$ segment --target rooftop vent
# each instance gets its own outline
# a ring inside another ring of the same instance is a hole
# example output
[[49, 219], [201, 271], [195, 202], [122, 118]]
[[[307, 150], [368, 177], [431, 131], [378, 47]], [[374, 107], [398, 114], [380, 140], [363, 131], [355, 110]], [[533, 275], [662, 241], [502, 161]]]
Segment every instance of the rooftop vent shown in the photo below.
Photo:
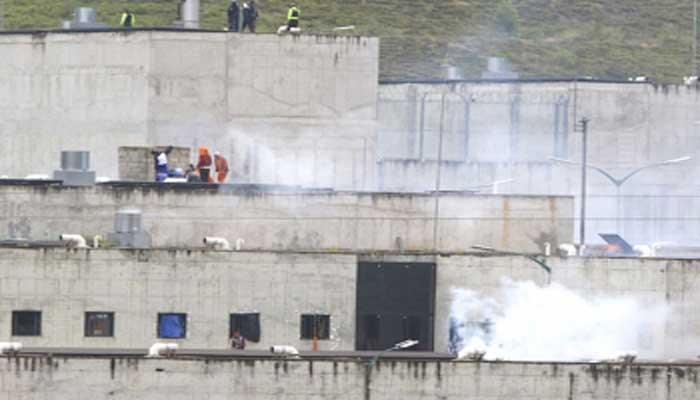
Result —
[[89, 152], [85, 151], [61, 151], [61, 170], [54, 171], [54, 179], [63, 181], [63, 185], [70, 186], [89, 186], [95, 183], [95, 171], [89, 171]]
[[519, 74], [512, 71], [509, 61], [507, 59], [500, 57], [489, 57], [488, 62], [488, 67], [487, 71], [482, 72], [482, 79], [503, 80], [510, 80], [519, 78]]
[[151, 247], [151, 238], [150, 234], [144, 231], [142, 227], [142, 214], [141, 210], [135, 209], [124, 209], [118, 211], [115, 218], [114, 227], [115, 232], [108, 234], [108, 242], [113, 246], [121, 248], [133, 248], [142, 249]]
[[73, 14], [74, 18], [72, 21], [64, 20], [62, 23], [62, 29], [86, 29], [103, 28], [107, 28], [107, 25], [103, 23], [97, 22], [96, 12], [94, 8], [86, 7], [79, 7], [75, 9]]

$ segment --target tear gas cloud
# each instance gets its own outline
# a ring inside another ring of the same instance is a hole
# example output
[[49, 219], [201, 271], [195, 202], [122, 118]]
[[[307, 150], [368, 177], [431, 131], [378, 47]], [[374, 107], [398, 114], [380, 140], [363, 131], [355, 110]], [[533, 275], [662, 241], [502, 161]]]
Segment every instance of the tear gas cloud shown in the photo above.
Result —
[[588, 299], [557, 283], [541, 287], [532, 282], [515, 282], [504, 280], [497, 299], [481, 296], [473, 291], [453, 288], [449, 327], [449, 351], [463, 355], [476, 351], [485, 352], [484, 359], [557, 361], [606, 360], [618, 358], [623, 354], [634, 354], [644, 358], [657, 358], [661, 356], [662, 341], [655, 338], [654, 332], [662, 332], [666, 315], [665, 306], [651, 307], [644, 305], [632, 298], [613, 297]]

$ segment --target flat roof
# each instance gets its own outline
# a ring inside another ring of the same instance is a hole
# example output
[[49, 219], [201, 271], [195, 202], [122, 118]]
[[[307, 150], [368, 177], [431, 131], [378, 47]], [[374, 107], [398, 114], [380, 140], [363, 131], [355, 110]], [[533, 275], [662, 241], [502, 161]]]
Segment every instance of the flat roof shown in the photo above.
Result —
[[[202, 349], [178, 349], [173, 357], [160, 357], [155, 359], [188, 360], [245, 360], [252, 361], [256, 360], [265, 361], [271, 360], [298, 361], [333, 361], [366, 362], [378, 357], [378, 362], [386, 361], [403, 362], [462, 362], [492, 364], [576, 365], [596, 366], [600, 365], [653, 366], [677, 366], [700, 367], [700, 359], [669, 359], [665, 360], [649, 359], [636, 360], [632, 363], [627, 362], [608, 360], [579, 360], [575, 361], [539, 360], [459, 360], [453, 354], [437, 352], [399, 351], [390, 352], [384, 351], [299, 351], [299, 357], [285, 357], [266, 350], [203, 349]], [[148, 350], [144, 348], [87, 348], [65, 347], [27, 347], [12, 355], [2, 354], [0, 358], [29, 357], [96, 358], [146, 358]]]

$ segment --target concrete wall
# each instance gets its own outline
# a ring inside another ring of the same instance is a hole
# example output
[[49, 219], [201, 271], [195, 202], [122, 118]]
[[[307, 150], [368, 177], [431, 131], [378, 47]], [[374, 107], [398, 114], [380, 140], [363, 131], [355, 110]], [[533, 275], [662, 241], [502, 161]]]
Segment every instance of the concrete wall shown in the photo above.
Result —
[[668, 364], [652, 364], [634, 365], [606, 364], [506, 363], [426, 362], [404, 361], [380, 362], [369, 375], [366, 363], [346, 360], [212, 360], [173, 360], [112, 358], [36, 357], [6, 358], [0, 362], [0, 396], [10, 399], [43, 399], [48, 397], [58, 399], [91, 399], [105, 397], [117, 399], [155, 398], [216, 400], [231, 398], [262, 399], [299, 398], [319, 400], [324, 399], [464, 399], [485, 400], [530, 399], [581, 399], [662, 400], [680, 399], [689, 400], [699, 398], [698, 365]]
[[[3, 250], [0, 271], [0, 337], [7, 338], [11, 331], [11, 310], [42, 310], [42, 336], [14, 337], [26, 346], [54, 346], [60, 344], [71, 347], [107, 347], [146, 348], [157, 340], [157, 314], [165, 312], [187, 313], [187, 338], [175, 340], [187, 348], [228, 348], [229, 313], [257, 312], [261, 314], [261, 343], [248, 343], [247, 349], [267, 349], [270, 345], [289, 344], [301, 349], [311, 349], [311, 340], [300, 340], [300, 315], [308, 313], [331, 314], [332, 339], [319, 341], [320, 350], [354, 349], [354, 309], [356, 262], [355, 256], [332, 255], [257, 253], [222, 253], [194, 251], [69, 251], [61, 249], [31, 250]], [[84, 313], [90, 311], [115, 312], [115, 337], [84, 337]]]
[[[573, 131], [575, 123], [585, 116], [589, 118], [589, 162], [605, 169], [619, 178], [640, 166], [688, 155], [694, 157], [693, 161], [680, 165], [651, 168], [642, 172], [626, 182], [619, 193], [611, 182], [593, 170], [589, 170], [588, 241], [600, 241], [596, 233], [619, 232], [632, 242], [674, 241], [689, 244], [700, 238], [697, 226], [688, 222], [697, 218], [694, 211], [700, 189], [692, 178], [700, 172], [700, 155], [697, 143], [700, 131], [700, 90], [696, 87], [673, 86], [663, 87], [645, 84], [573, 82], [476, 82], [433, 84], [385, 84], [380, 86], [378, 109], [379, 188], [387, 190], [423, 190], [436, 188], [438, 158], [442, 158], [440, 187], [446, 189], [464, 189], [506, 179], [514, 180], [496, 187], [497, 193], [580, 194], [580, 168], [552, 164], [547, 158], [551, 156], [581, 161], [581, 133]], [[438, 157], [441, 126], [443, 134], [442, 156]], [[481, 187], [486, 193], [493, 188]]]
[[[305, 250], [340, 249], [375, 251], [380, 250], [425, 250], [464, 251], [477, 244], [519, 251], [541, 252], [546, 242], [555, 244], [572, 241], [572, 199], [567, 197], [439, 195], [317, 191], [304, 191], [280, 188], [269, 191], [233, 186], [198, 188], [186, 184], [173, 186], [153, 184], [149, 186], [127, 185], [101, 185], [85, 188], [0, 185], [0, 225], [8, 228], [1, 233], [5, 238], [23, 236], [33, 239], [56, 239], [61, 233], [78, 233], [90, 238], [97, 234], [104, 235], [113, 231], [115, 212], [122, 208], [137, 208], [143, 210], [143, 226], [152, 235], [154, 247], [200, 247], [205, 236], [221, 236], [234, 243], [239, 237], [245, 240], [244, 249]], [[436, 201], [437, 205], [437, 231], [433, 228], [436, 220]]]
[[[156, 340], [156, 315], [160, 312], [184, 312], [188, 314], [188, 336], [182, 342], [184, 348], [222, 349], [227, 346], [229, 313], [238, 312], [261, 312], [262, 342], [248, 347], [263, 349], [276, 344], [292, 344], [301, 349], [311, 349], [311, 342], [299, 339], [299, 319], [301, 313], [327, 313], [331, 315], [331, 340], [320, 342], [322, 350], [355, 350], [356, 269], [359, 261], [398, 262], [435, 262], [437, 266], [434, 351], [445, 352], [448, 348], [448, 326], [454, 289], [470, 289], [482, 296], [503, 300], [503, 278], [546, 285], [548, 279], [544, 270], [532, 261], [519, 257], [487, 257], [472, 255], [436, 255], [264, 252], [217, 252], [194, 250], [116, 250], [14, 249], [2, 248], [0, 252], [0, 341], [19, 340], [26, 346], [146, 348]], [[562, 284], [590, 301], [612, 297], [633, 299], [645, 309], [667, 308], [674, 311], [661, 319], [656, 315], [639, 316], [640, 321], [646, 317], [660, 321], [649, 325], [635, 349], [642, 358], [686, 358], [699, 343], [697, 332], [700, 322], [697, 262], [665, 260], [559, 258], [551, 257], [544, 260], [552, 269], [551, 282]], [[41, 310], [43, 314], [42, 337], [10, 337], [12, 310]], [[115, 311], [116, 327], [114, 338], [88, 338], [83, 335], [84, 313], [90, 311]]]
[[0, 160], [0, 174], [19, 177], [34, 173], [48, 173], [58, 166], [60, 150], [87, 150], [91, 152], [97, 174], [117, 178], [117, 148], [121, 146], [155, 146], [170, 145], [194, 147], [205, 145], [219, 151], [232, 162], [233, 178], [242, 181], [293, 184], [359, 189], [372, 187], [374, 175], [378, 53], [378, 39], [320, 36], [250, 35], [188, 31], [133, 31], [124, 32], [85, 33], [63, 32], [0, 35], [0, 58], [6, 61], [0, 67], [0, 145], [16, 156]]

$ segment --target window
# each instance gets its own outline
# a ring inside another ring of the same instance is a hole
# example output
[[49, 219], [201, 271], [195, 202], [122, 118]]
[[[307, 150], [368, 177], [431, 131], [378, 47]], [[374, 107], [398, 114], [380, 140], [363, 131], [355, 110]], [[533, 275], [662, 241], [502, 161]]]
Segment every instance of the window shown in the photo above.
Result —
[[230, 315], [230, 326], [229, 337], [233, 337], [234, 332], [238, 331], [242, 337], [251, 342], [259, 342], [261, 337], [260, 318], [260, 313], [234, 313]]
[[158, 338], [185, 338], [186, 336], [187, 315], [184, 313], [158, 313], [158, 326], [157, 328]]
[[330, 315], [312, 314], [301, 314], [301, 339], [319, 339], [323, 340], [330, 339]]
[[12, 336], [41, 336], [41, 311], [13, 311], [12, 316]]
[[85, 312], [85, 337], [114, 337], [114, 312]]

